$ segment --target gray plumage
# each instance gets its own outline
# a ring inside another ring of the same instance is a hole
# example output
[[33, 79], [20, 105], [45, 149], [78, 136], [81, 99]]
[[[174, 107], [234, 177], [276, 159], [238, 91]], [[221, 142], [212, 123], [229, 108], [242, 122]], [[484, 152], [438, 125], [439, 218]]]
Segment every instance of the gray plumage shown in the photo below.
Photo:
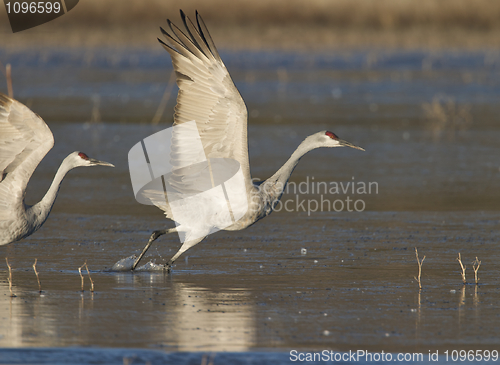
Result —
[[30, 235], [40, 228], [46, 220], [51, 210], [55, 200], [61, 183], [67, 172], [78, 166], [113, 165], [108, 163], [89, 158], [83, 152], [74, 152], [65, 158], [58, 170], [50, 187], [41, 201], [33, 206], [27, 206], [24, 202], [24, 198], [27, 184], [37, 166], [54, 144], [54, 139], [50, 130], [43, 120], [23, 104], [5, 95], [0, 92], [0, 246], [22, 239]]
[[[262, 183], [254, 184], [251, 179], [248, 156], [247, 133], [247, 109], [241, 96], [233, 82], [200, 15], [196, 13], [196, 27], [181, 10], [181, 16], [186, 30], [185, 33], [168, 20], [170, 32], [160, 29], [167, 42], [158, 39], [171, 57], [173, 66], [177, 76], [178, 94], [174, 117], [174, 126], [189, 122], [195, 121], [207, 159], [233, 159], [239, 162], [244, 178], [246, 196], [240, 197], [242, 205], [246, 202], [249, 208], [240, 220], [222, 229], [229, 230], [241, 230], [253, 224], [271, 213], [281, 197], [290, 176], [302, 156], [313, 149], [321, 147], [338, 147], [345, 146], [362, 149], [338, 138], [335, 134], [327, 131], [321, 131], [306, 138], [278, 172]], [[188, 220], [180, 221], [175, 217], [177, 228], [154, 231], [146, 246], [132, 266], [133, 271], [154, 240], [163, 234], [177, 232], [185, 233], [188, 237], [177, 252], [165, 265], [169, 269], [173, 262], [184, 252], [198, 243], [211, 232], [211, 228], [217, 228], [218, 210], [208, 204], [200, 204], [199, 211], [192, 211]], [[187, 137], [177, 140], [173, 137], [172, 146], [174, 153], [171, 162], [173, 167], [189, 165], [189, 160], [193, 158], [192, 145]], [[169, 203], [163, 199], [164, 203], [159, 203], [162, 191], [150, 191], [152, 202], [165, 212], [167, 218], [174, 219]], [[179, 190], [182, 184], [189, 185], [190, 180], [195, 181], [200, 175], [196, 173], [176, 175], [170, 178], [172, 186], [179, 180]], [[189, 239], [189, 235], [196, 230], [196, 239]]]

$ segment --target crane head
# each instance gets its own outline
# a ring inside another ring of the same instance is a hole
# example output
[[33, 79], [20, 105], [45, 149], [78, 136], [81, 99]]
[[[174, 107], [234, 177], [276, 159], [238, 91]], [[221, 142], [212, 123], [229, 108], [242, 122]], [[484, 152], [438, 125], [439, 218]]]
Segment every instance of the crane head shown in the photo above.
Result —
[[364, 149], [358, 146], [356, 146], [351, 143], [341, 139], [335, 134], [332, 132], [328, 131], [318, 132], [318, 136], [320, 140], [320, 141], [324, 147], [349, 147], [365, 151]]
[[72, 168], [82, 166], [107, 166], [114, 167], [114, 165], [110, 163], [94, 159], [87, 156], [88, 155], [82, 152], [76, 151], [72, 153], [64, 160], [67, 160], [71, 167]]

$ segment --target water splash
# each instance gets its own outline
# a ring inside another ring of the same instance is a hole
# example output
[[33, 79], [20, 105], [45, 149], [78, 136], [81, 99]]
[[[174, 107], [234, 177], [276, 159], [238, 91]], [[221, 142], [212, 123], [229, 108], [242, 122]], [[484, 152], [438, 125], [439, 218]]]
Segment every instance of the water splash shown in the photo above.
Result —
[[[111, 271], [131, 271], [134, 263], [137, 258], [136, 254], [125, 258], [121, 259], [112, 266]], [[145, 264], [136, 268], [134, 271], [147, 272], [154, 272], [161, 271], [165, 270], [165, 266], [162, 264], [157, 264], [154, 262], [150, 261]]]
[[165, 270], [165, 266], [162, 264], [157, 264], [154, 262], [150, 261], [146, 263], [146, 264], [135, 269], [135, 271], [149, 272], [154, 271], [163, 271]]
[[130, 271], [136, 259], [136, 255], [133, 255], [126, 258], [121, 259], [112, 266], [111, 271]]

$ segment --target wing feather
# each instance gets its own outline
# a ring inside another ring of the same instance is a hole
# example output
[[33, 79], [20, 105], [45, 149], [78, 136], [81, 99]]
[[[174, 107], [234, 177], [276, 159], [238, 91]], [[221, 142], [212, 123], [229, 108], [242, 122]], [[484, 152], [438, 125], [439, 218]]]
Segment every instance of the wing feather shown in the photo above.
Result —
[[190, 38], [181, 30], [174, 24], [169, 21], [169, 25], [171, 30], [176, 36], [180, 43], [185, 47], [196, 57], [203, 61], [208, 61], [208, 57], [204, 54], [196, 44], [196, 42], [194, 39]]
[[181, 11], [181, 15], [184, 25], [190, 36], [193, 41], [199, 49], [203, 52], [205, 56], [211, 59], [211, 61], [216, 61], [216, 59], [213, 55], [202, 36], [200, 35], [199, 31], [191, 21], [190, 19], [185, 16], [184, 12]]
[[200, 34], [204, 40], [214, 57], [221, 62], [221, 58], [215, 45], [205, 24], [203, 20], [197, 11], [196, 12], [196, 18]]
[[48, 127], [42, 119], [21, 103], [0, 93], [0, 220], [4, 220], [16, 213], [22, 206], [27, 183], [39, 163], [52, 147], [54, 143], [53, 135]]
[[[162, 29], [168, 44], [160, 41], [171, 56], [174, 68], [178, 76], [177, 81], [179, 89], [174, 117], [174, 125], [180, 124], [195, 120], [207, 158], [232, 158], [239, 162], [246, 178], [250, 179], [247, 138], [247, 110], [243, 100], [232, 80], [216, 49], [212, 39], [200, 15], [196, 14], [198, 29], [183, 12], [180, 13], [187, 31], [185, 33], [169, 21], [169, 26], [173, 34], [169, 33]], [[187, 150], [191, 146], [187, 145], [183, 148]]]
[[[247, 184], [251, 184], [248, 156], [247, 133], [247, 109], [241, 96], [229, 74], [200, 15], [196, 12], [196, 26], [181, 10], [181, 16], [186, 31], [180, 29], [168, 20], [169, 32], [160, 27], [166, 41], [158, 40], [170, 55], [177, 78], [176, 79], [179, 89], [174, 116], [174, 126], [195, 121], [205, 155], [209, 159], [229, 158], [238, 161]], [[172, 151], [170, 161], [174, 172], [170, 178], [169, 184], [180, 191], [191, 193], [201, 186], [198, 182], [201, 176], [206, 176], [208, 167], [190, 166], [190, 162], [197, 158], [197, 154], [192, 152], [193, 144], [191, 140], [179, 135], [172, 140]], [[164, 210], [167, 217], [173, 218], [168, 201], [161, 203], [162, 199], [155, 199], [155, 205]], [[162, 197], [163, 192], [149, 191], [148, 195]]]

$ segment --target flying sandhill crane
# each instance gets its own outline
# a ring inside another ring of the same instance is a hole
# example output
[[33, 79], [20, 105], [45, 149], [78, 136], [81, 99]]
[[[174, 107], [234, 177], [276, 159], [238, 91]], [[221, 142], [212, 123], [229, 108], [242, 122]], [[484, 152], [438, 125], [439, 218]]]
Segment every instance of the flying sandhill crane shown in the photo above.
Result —
[[79, 166], [95, 166], [99, 165], [115, 167], [112, 164], [90, 158], [84, 152], [74, 152], [67, 156], [61, 164], [49, 189], [41, 201], [33, 206], [27, 206], [24, 201], [25, 192], [28, 182], [36, 167], [54, 144], [53, 136], [49, 128], [42, 119], [23, 104], [5, 95], [0, 92], [0, 246], [17, 241], [30, 235], [40, 228], [46, 220], [52, 208], [62, 181], [68, 171]]
[[[174, 261], [184, 252], [197, 244], [215, 229], [240, 230], [253, 224], [271, 213], [281, 197], [290, 176], [299, 161], [307, 152], [320, 147], [339, 147], [346, 146], [362, 150], [363, 149], [341, 139], [331, 131], [322, 131], [308, 137], [302, 142], [284, 165], [272, 176], [263, 182], [255, 184], [251, 180], [248, 155], [247, 134], [247, 110], [243, 100], [233, 82], [200, 15], [196, 13], [197, 27], [181, 10], [181, 15], [186, 31], [184, 32], [167, 19], [170, 32], [160, 28], [168, 43], [158, 39], [170, 55], [176, 75], [179, 89], [174, 117], [174, 128], [194, 121], [207, 159], [231, 159], [237, 161], [241, 167], [244, 183], [244, 194], [239, 196], [241, 205], [245, 207], [242, 217], [227, 227], [219, 226], [221, 214], [214, 201], [202, 202], [196, 207], [187, 209], [184, 214], [176, 215], [167, 200], [151, 198], [155, 205], [164, 211], [167, 217], [175, 221], [176, 228], [154, 231], [142, 252], [132, 264], [133, 271], [154, 240], [164, 234], [176, 232], [184, 235], [183, 244], [175, 255], [164, 265], [168, 271]], [[186, 166], [185, 162], [174, 161], [193, 158], [193, 140], [186, 135], [181, 138], [172, 138], [172, 164]], [[170, 176], [171, 186], [179, 186], [178, 181], [188, 183], [201, 173], [197, 171], [191, 176], [188, 170], [184, 175]], [[164, 192], [145, 191], [143, 195], [160, 195]], [[231, 201], [231, 209], [238, 210], [239, 206]], [[221, 207], [227, 203], [223, 199]]]

